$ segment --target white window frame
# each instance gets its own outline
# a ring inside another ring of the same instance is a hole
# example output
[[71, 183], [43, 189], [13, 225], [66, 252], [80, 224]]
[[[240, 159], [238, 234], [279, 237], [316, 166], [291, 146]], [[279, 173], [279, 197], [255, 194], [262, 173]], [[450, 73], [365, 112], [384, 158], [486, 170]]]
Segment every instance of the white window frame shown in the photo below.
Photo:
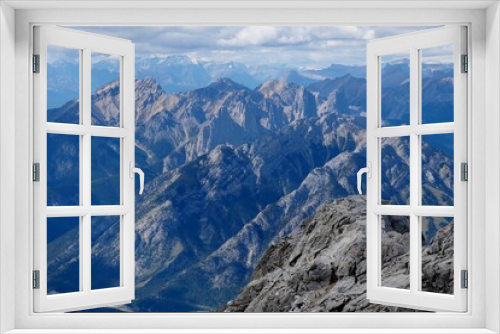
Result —
[[[441, 2], [410, 4], [404, 9], [386, 9], [394, 5], [384, 2], [358, 3], [338, 2], [338, 5], [301, 1], [291, 3], [279, 2], [234, 5], [232, 9], [221, 9], [226, 5], [214, 2], [181, 5], [175, 2], [169, 3], [170, 8], [145, 10], [127, 9], [105, 11], [74, 9], [55, 10], [61, 5], [43, 1], [34, 6], [52, 6], [52, 10], [20, 10], [15, 14], [15, 138], [15, 156], [4, 141], [0, 142], [2, 157], [15, 157], [15, 231], [3, 218], [1, 228], [8, 233], [1, 236], [2, 245], [0, 263], [2, 269], [0, 313], [4, 317], [15, 315], [4, 329], [17, 328], [16, 333], [34, 332], [38, 329], [63, 329], [65, 333], [84, 328], [97, 333], [97, 329], [166, 328], [173, 332], [178, 328], [191, 328], [193, 332], [201, 332], [205, 329], [226, 329], [211, 332], [238, 332], [230, 329], [256, 328], [255, 332], [288, 332], [339, 332], [348, 328], [350, 333], [391, 332], [413, 332], [409, 328], [420, 328], [419, 332], [442, 332], [491, 333], [486, 327], [496, 332], [500, 331], [498, 316], [500, 302], [498, 282], [500, 266], [498, 255], [500, 241], [498, 225], [486, 223], [486, 217], [497, 222], [500, 215], [498, 206], [500, 178], [498, 174], [499, 153], [495, 151], [500, 143], [498, 135], [499, 45], [499, 13], [497, 4], [466, 2]], [[30, 180], [32, 148], [32, 106], [26, 97], [31, 95], [30, 59], [32, 40], [31, 32], [33, 24], [87, 25], [331, 25], [403, 25], [427, 25], [460, 24], [469, 26], [469, 50], [470, 62], [468, 132], [472, 134], [468, 146], [470, 155], [469, 220], [474, 229], [469, 228], [468, 259], [470, 286], [468, 290], [469, 312], [462, 314], [448, 313], [426, 314], [138, 314], [34, 314], [31, 285], [32, 260], [28, 261], [32, 243], [32, 184]], [[1, 57], [2, 69], [13, 62], [5, 57]], [[15, 278], [15, 291], [11, 292], [6, 284]], [[494, 256], [485, 267], [484, 256], [493, 252]], [[4, 84], [1, 92], [14, 92], [0, 77]], [[2, 117], [14, 124], [13, 117], [6, 116], [2, 105]], [[83, 6], [104, 6], [90, 1]], [[7, 202], [3, 196], [0, 203], [3, 210]], [[485, 146], [493, 151], [487, 157], [485, 153]], [[485, 171], [492, 172], [487, 184]], [[13, 312], [7, 309], [8, 304], [16, 306]], [[492, 131], [486, 142], [485, 130]], [[447, 8], [462, 5], [462, 9]], [[12, 13], [11, 9], [4, 9], [4, 13]], [[485, 72], [485, 64], [489, 66], [489, 71]], [[399, 8], [406, 6], [398, 1]], [[11, 19], [8, 27], [14, 27]], [[6, 162], [1, 160], [1, 169]], [[7, 178], [1, 173], [2, 181]], [[358, 7], [356, 10], [344, 9]]]
[[[134, 44], [127, 40], [109, 37], [58, 27], [42, 26], [34, 26], [34, 54], [39, 55], [39, 73], [33, 73], [34, 93], [33, 105], [34, 111], [34, 162], [39, 163], [39, 181], [33, 184], [34, 217], [34, 269], [39, 272], [39, 288], [34, 290], [34, 312], [67, 311], [130, 303], [135, 295], [135, 184], [133, 179], [134, 173], [130, 169], [134, 168], [135, 145], [135, 59]], [[55, 45], [76, 50], [80, 53], [80, 65], [79, 124], [71, 124], [47, 122], [47, 45]], [[75, 292], [47, 295], [47, 217], [79, 217], [79, 291]], [[80, 183], [79, 206], [47, 206], [47, 134], [79, 135], [79, 159]], [[120, 63], [120, 96], [119, 111], [120, 122], [118, 127], [104, 126], [93, 126], [91, 120], [91, 52], [97, 52], [117, 56]], [[119, 264], [120, 286], [103, 289], [92, 289], [91, 278], [91, 219], [97, 216], [120, 216], [119, 238], [120, 242]], [[120, 203], [116, 205], [91, 205], [91, 142], [94, 137], [115, 138], [120, 141], [119, 163], [120, 167]]]

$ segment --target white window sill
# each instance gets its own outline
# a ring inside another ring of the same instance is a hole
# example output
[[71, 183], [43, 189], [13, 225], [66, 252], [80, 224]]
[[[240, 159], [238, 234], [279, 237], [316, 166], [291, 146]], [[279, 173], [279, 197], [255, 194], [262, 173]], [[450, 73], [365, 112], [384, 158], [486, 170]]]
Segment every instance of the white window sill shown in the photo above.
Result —
[[200, 329], [151, 329], [147, 330], [131, 329], [127, 330], [119, 329], [114, 330], [82, 329], [58, 329], [54, 330], [46, 329], [42, 330], [32, 329], [19, 329], [6, 332], [5, 334], [342, 334], [369, 334], [373, 333], [380, 334], [449, 334], [477, 334], [496, 333], [486, 329], [337, 329], [267, 329], [208, 329], [204, 330]]

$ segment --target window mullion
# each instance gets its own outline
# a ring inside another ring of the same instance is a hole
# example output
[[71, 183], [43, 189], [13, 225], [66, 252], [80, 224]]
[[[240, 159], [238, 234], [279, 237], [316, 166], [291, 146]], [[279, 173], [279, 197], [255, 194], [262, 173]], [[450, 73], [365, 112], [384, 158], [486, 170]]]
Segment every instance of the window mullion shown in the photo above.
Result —
[[410, 125], [412, 129], [410, 136], [410, 156], [409, 160], [410, 166], [410, 206], [412, 210], [410, 215], [410, 290], [413, 294], [418, 291], [418, 280], [420, 276], [420, 270], [418, 265], [420, 256], [420, 243], [418, 231], [419, 229], [419, 217], [412, 211], [418, 205], [420, 181], [419, 176], [419, 161], [420, 157], [419, 150], [419, 136], [413, 130], [419, 123], [419, 84], [418, 80], [419, 76], [419, 51], [415, 48], [410, 48]]
[[439, 134], [443, 134], [454, 133], [455, 126], [453, 122], [447, 123], [422, 124], [413, 126], [382, 127], [373, 130], [373, 135], [379, 138], [392, 137], [409, 136], [411, 132], [420, 135]]
[[391, 137], [408, 136], [411, 132], [412, 130], [410, 126], [399, 126], [395, 127], [380, 127], [373, 130], [373, 135], [379, 138]]
[[[125, 245], [124, 241], [126, 236], [125, 230], [124, 217], [122, 214], [120, 217], [120, 261], [120, 271], [119, 275], [120, 279], [120, 287], [123, 287], [125, 282], [125, 266], [126, 264], [124, 250]], [[123, 137], [120, 141], [120, 205], [124, 205], [125, 177], [129, 177], [125, 173], [124, 167], [126, 163], [124, 160], [126, 156], [125, 152], [124, 143]], [[120, 87], [122, 91], [120, 95], [119, 108], [121, 113], [120, 122], [120, 129], [123, 129], [125, 122], [124, 93], [123, 93], [126, 89], [124, 78], [124, 61], [123, 57], [120, 57]]]
[[[417, 136], [417, 153], [416, 151], [417, 159], [416, 169], [417, 187], [417, 196], [416, 201], [419, 207], [422, 205], [423, 186], [422, 185], [422, 134], [431, 132], [424, 130], [428, 129], [435, 132], [432, 133], [445, 133], [437, 131], [439, 128], [444, 129], [453, 130], [453, 123], [449, 123], [435, 126], [432, 125], [428, 126], [423, 125], [422, 118], [422, 54], [421, 50], [416, 50], [417, 63], [416, 64], [416, 77], [417, 81], [416, 86], [416, 92], [418, 97], [416, 103], [416, 120], [419, 122], [412, 127], [421, 131], [415, 133]], [[416, 281], [414, 285], [418, 292], [422, 291], [422, 224], [423, 216], [421, 213], [419, 216], [415, 216], [416, 218], [417, 227], [415, 236], [417, 244], [416, 271]], [[414, 210], [413, 214], [418, 214]]]
[[[84, 282], [83, 278], [84, 268], [84, 263], [82, 260], [84, 257], [84, 253], [83, 248], [84, 240], [83, 235], [84, 237], [84, 217], [80, 215], [79, 220], [79, 260], [79, 291], [84, 291]], [[84, 143], [83, 136], [79, 135], [79, 172], [80, 170], [79, 179], [79, 205], [84, 207], [84, 171], [82, 167], [84, 156]], [[83, 123], [83, 107], [82, 101], [84, 85], [83, 84], [83, 68], [84, 70], [83, 61], [83, 50], [80, 50], [79, 55], [79, 66], [80, 64], [79, 73], [80, 82], [79, 87], [79, 97], [80, 101], [79, 106], [79, 128]], [[49, 127], [50, 123], [46, 125]]]
[[[83, 225], [82, 230], [80, 248], [82, 263], [82, 270], [80, 272], [80, 278], [83, 283], [83, 291], [90, 293], [91, 285], [91, 216], [89, 211], [83, 217], [82, 221]], [[83, 49], [82, 76], [82, 95], [81, 99], [82, 109], [82, 124], [86, 127], [90, 127], [91, 123], [91, 52], [89, 48]], [[83, 174], [82, 180], [83, 202], [84, 207], [90, 208], [91, 204], [91, 134], [89, 130], [83, 137], [82, 159], [80, 161]]]
[[[412, 131], [417, 134], [419, 135], [440, 134], [454, 133], [454, 127], [455, 127], [453, 122], [448, 122], [450, 123], [445, 123], [423, 124], [417, 125], [413, 127], [412, 126]], [[420, 98], [419, 101], [421, 101]]]

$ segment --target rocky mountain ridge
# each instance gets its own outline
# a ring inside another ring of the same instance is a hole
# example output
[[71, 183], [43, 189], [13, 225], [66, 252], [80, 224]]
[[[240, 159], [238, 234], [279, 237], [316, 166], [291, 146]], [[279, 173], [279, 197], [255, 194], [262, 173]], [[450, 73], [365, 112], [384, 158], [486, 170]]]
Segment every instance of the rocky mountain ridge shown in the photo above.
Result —
[[[366, 298], [366, 204], [364, 196], [357, 195], [335, 200], [322, 206], [309, 218], [305, 220], [288, 235], [273, 242], [257, 264], [249, 282], [235, 298], [220, 310], [226, 312], [409, 312], [414, 310], [370, 303]], [[382, 269], [383, 285], [409, 290], [408, 236], [409, 238], [408, 222], [386, 216], [382, 221], [382, 256], [385, 260]], [[453, 293], [453, 222], [439, 231], [433, 241], [423, 249], [423, 290], [448, 294]]]

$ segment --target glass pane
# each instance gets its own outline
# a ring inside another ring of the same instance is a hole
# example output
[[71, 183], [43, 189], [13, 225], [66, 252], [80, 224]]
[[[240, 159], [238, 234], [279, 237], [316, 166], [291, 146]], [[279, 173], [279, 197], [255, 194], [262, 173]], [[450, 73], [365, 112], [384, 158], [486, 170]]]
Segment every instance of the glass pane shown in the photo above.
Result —
[[453, 44], [439, 47], [421, 50], [421, 62], [422, 80], [421, 87], [422, 91], [421, 112], [421, 124], [448, 122], [454, 122], [454, 70], [453, 65], [454, 61]]
[[120, 205], [120, 200], [120, 138], [96, 137], [92, 137], [91, 140], [91, 200], [91, 205]]
[[401, 137], [397, 137], [381, 138], [381, 204], [400, 205], [408, 205], [410, 201], [410, 171], [409, 166], [410, 144], [410, 139], [408, 135]]
[[47, 121], [52, 122], [76, 124], [80, 124], [79, 98], [80, 88], [80, 50], [67, 48], [53, 45], [47, 45]]
[[382, 68], [381, 75], [381, 126], [387, 126], [410, 125], [410, 77], [409, 70], [410, 60], [409, 52], [392, 55], [381, 56], [381, 64]]
[[47, 218], [47, 292], [49, 295], [53, 294], [75, 292], [80, 291], [79, 272], [80, 268], [79, 249], [80, 231], [79, 227], [80, 221], [79, 217], [60, 217], [56, 218]]
[[116, 287], [120, 287], [120, 216], [97, 216], [91, 218], [92, 249], [91, 266], [91, 289], [98, 289]]
[[79, 136], [75, 135], [47, 134], [47, 206], [76, 206], [80, 205], [80, 167], [79, 162], [80, 158], [80, 154], [79, 150], [80, 140]]
[[454, 134], [436, 134], [434, 135], [422, 135], [422, 155], [422, 205], [447, 206], [454, 206], [454, 192], [453, 188], [454, 182]]
[[410, 276], [409, 272], [410, 258], [409, 249], [410, 251], [410, 220], [408, 216], [381, 216], [381, 227], [382, 231], [381, 240], [381, 286], [404, 289], [409, 289], [410, 285]]
[[120, 126], [120, 57], [96, 52], [92, 52], [91, 57], [92, 68], [91, 73], [92, 106], [91, 111], [91, 124], [101, 126], [112, 126], [116, 127]]
[[453, 259], [454, 253], [454, 227], [453, 218], [441, 217], [422, 217], [422, 291], [449, 294], [453, 294], [454, 276], [454, 263]]

